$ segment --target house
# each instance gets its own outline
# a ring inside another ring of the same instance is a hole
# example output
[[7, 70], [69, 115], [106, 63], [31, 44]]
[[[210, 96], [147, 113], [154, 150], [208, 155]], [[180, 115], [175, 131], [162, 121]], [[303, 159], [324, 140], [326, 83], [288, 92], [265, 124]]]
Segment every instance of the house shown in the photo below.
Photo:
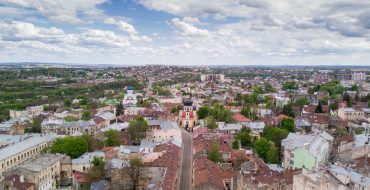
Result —
[[252, 132], [260, 134], [262, 134], [265, 127], [265, 123], [263, 122], [249, 122], [246, 126], [252, 130]]
[[333, 137], [326, 133], [324, 132], [317, 134], [301, 135], [293, 133], [289, 133], [288, 137], [282, 141], [283, 158], [282, 164], [284, 169], [299, 169], [304, 167], [309, 170], [317, 170], [324, 166], [329, 162], [332, 146], [333, 141]]
[[90, 190], [109, 190], [110, 185], [108, 181], [104, 180], [100, 180], [102, 181], [95, 182], [91, 184], [91, 186]]
[[39, 134], [35, 135], [27, 135], [17, 142], [8, 145], [0, 149], [0, 179], [3, 179], [4, 173], [16, 167], [22, 163], [26, 161], [39, 155], [43, 149], [49, 146], [57, 136], [52, 134], [46, 135]]
[[0, 134], [16, 135], [20, 135], [25, 133], [24, 132], [25, 127], [21, 125], [20, 124], [19, 122], [12, 120], [7, 121], [2, 123], [0, 123]]
[[72, 170], [75, 171], [83, 172], [87, 172], [92, 166], [91, 162], [93, 161], [94, 157], [99, 157], [103, 159], [103, 160], [105, 159], [105, 155], [104, 152], [100, 151], [96, 151], [94, 152], [89, 152], [82, 155], [78, 158], [74, 159], [72, 159]]
[[47, 118], [49, 119], [44, 119], [41, 124], [42, 132], [47, 133], [60, 133], [64, 120], [60, 119], [52, 118]]
[[35, 188], [35, 184], [31, 183], [25, 182], [24, 177], [23, 175], [13, 174], [13, 175], [6, 176], [4, 180], [0, 182], [0, 189], [11, 190], [34, 190]]
[[235, 134], [239, 131], [241, 130], [242, 126], [241, 124], [237, 123], [230, 123], [226, 124], [225, 122], [218, 122], [217, 125], [218, 123], [218, 128], [216, 130], [217, 132], [225, 134]]
[[81, 190], [89, 188], [89, 180], [88, 173], [81, 172], [77, 171], [73, 171], [73, 181], [72, 185], [74, 190]]
[[364, 111], [361, 109], [357, 109], [346, 107], [344, 108], [339, 108], [338, 111], [338, 115], [341, 119], [348, 120], [359, 120], [364, 119]]
[[24, 177], [24, 181], [35, 185], [35, 189], [44, 190], [50, 189], [54, 189], [60, 185], [60, 181], [56, 180], [61, 176], [62, 166], [62, 160], [67, 156], [62, 154], [52, 154], [48, 153], [39, 156], [20, 165], [13, 170], [8, 173], [15, 174], [20, 174]]
[[226, 171], [219, 168], [217, 164], [211, 161], [204, 157], [200, 157], [200, 158], [194, 160], [193, 171], [193, 189], [196, 190], [210, 189], [217, 190], [230, 190], [235, 188], [236, 184], [234, 184], [234, 177], [235, 179], [237, 175], [235, 172], [231, 171]]
[[241, 163], [240, 174], [238, 177], [237, 189], [259, 190], [262, 189], [291, 189], [293, 182], [293, 175], [299, 172], [299, 170], [283, 170], [279, 168], [274, 165], [269, 165], [265, 163], [262, 159], [258, 158], [252, 158], [252, 159], [242, 164]]
[[354, 136], [352, 135], [344, 135], [346, 136], [341, 136], [334, 139], [333, 148], [333, 153], [332, 155], [334, 159], [343, 163], [347, 163], [351, 161], [352, 155], [352, 149], [353, 151], [355, 141], [354, 140]]
[[239, 113], [233, 115], [233, 120], [237, 123], [243, 125], [245, 125], [249, 122], [251, 122], [251, 120], [243, 115]]

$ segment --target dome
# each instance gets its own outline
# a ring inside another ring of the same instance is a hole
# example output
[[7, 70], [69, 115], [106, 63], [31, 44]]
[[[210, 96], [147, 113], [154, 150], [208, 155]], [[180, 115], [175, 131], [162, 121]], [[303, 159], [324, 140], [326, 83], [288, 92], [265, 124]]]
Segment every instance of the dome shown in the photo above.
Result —
[[190, 99], [187, 99], [183, 100], [184, 107], [185, 106], [192, 106], [193, 105], [193, 101]]

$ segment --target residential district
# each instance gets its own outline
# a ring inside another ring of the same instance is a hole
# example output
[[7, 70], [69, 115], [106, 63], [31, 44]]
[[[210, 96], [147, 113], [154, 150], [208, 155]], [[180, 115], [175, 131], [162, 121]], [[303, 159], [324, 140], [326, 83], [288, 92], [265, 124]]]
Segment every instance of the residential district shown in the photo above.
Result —
[[64, 67], [34, 65], [26, 67], [0, 67], [0, 189], [11, 190], [87, 189], [96, 190], [121, 189], [170, 190], [174, 189], [187, 190], [240, 190], [244, 189], [299, 190], [317, 189], [334, 190], [341, 189], [370, 190], [370, 152], [369, 148], [370, 134], [370, 68], [335, 67], [313, 68], [306, 67], [272, 68], [246, 67], [183, 67], [157, 65], [130, 67]]

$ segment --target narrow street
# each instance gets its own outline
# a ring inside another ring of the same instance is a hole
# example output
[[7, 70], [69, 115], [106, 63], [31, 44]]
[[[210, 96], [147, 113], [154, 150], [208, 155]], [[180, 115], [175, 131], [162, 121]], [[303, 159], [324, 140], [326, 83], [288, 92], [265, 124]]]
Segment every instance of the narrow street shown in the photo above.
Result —
[[182, 162], [181, 167], [180, 184], [179, 189], [182, 190], [191, 190], [192, 188], [192, 142], [192, 134], [182, 129], [182, 138], [184, 146], [183, 149]]

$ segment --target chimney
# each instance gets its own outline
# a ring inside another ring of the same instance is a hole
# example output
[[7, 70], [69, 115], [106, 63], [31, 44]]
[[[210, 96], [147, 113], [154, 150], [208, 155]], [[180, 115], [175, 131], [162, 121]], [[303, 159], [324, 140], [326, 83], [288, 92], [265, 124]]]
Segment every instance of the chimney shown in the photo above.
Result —
[[20, 182], [23, 183], [24, 183], [24, 176], [22, 175], [20, 175]]

